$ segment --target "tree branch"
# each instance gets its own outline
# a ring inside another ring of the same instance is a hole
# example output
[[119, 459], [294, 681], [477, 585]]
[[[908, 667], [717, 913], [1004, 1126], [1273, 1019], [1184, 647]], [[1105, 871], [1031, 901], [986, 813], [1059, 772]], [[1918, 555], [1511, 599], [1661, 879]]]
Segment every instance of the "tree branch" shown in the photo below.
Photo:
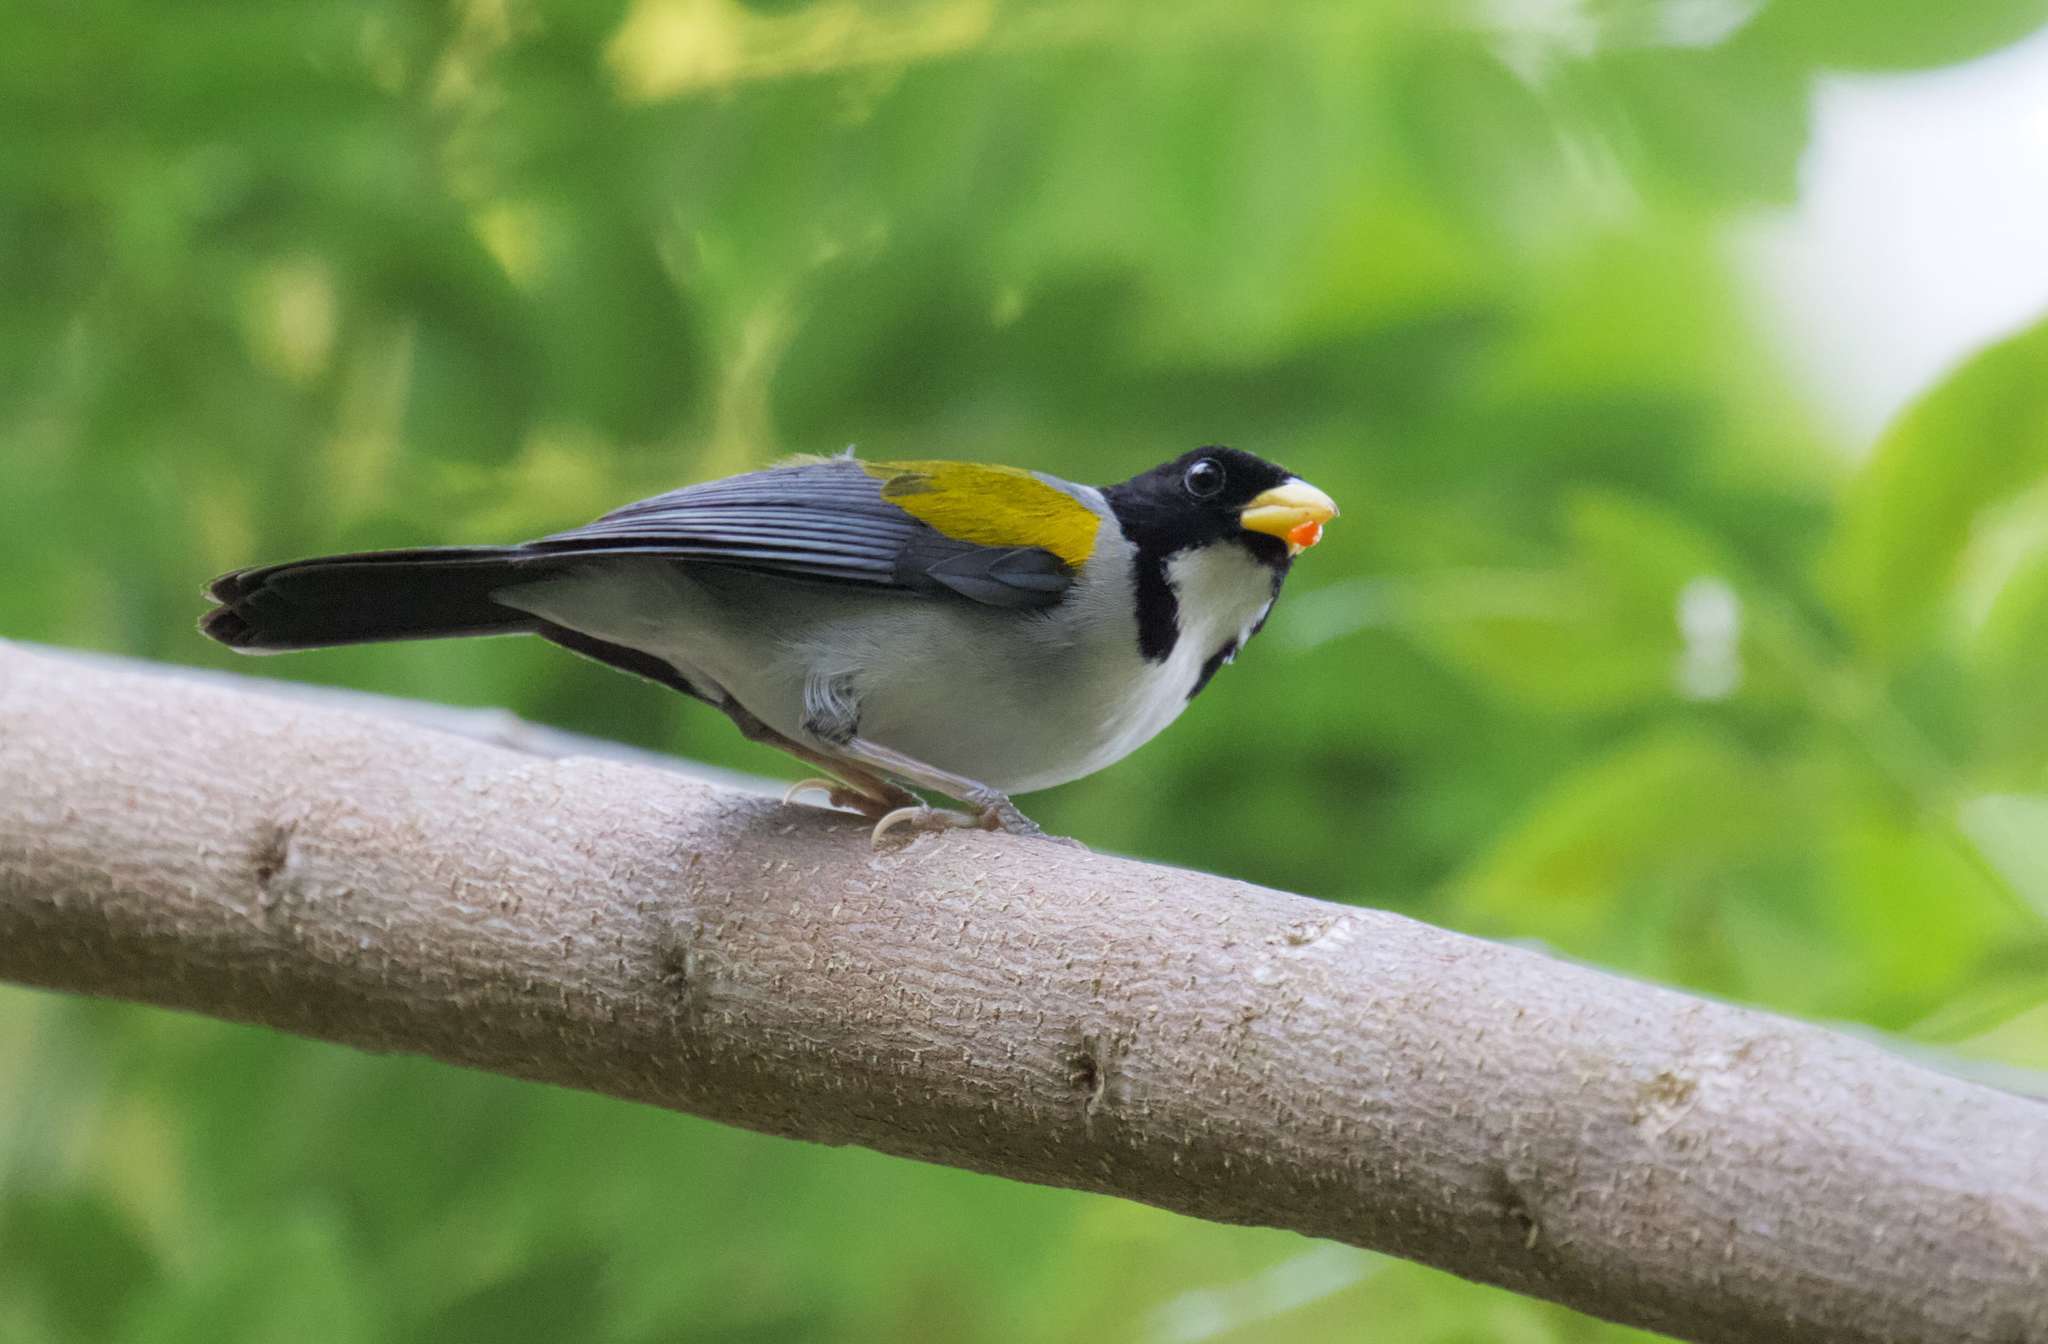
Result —
[[1104, 1191], [1211, 1219], [1278, 1226], [1398, 1254], [1605, 1316], [1701, 1340], [2048, 1341], [2048, 1106], [1920, 1069], [1866, 1043], [1743, 1009], [1706, 1002], [1378, 913], [1031, 841], [963, 832], [871, 854], [861, 824], [605, 760], [546, 760], [353, 712], [34, 656], [0, 645], [0, 976], [50, 988], [127, 998], [644, 1101], [775, 1134], [846, 1143], [1041, 1183]]

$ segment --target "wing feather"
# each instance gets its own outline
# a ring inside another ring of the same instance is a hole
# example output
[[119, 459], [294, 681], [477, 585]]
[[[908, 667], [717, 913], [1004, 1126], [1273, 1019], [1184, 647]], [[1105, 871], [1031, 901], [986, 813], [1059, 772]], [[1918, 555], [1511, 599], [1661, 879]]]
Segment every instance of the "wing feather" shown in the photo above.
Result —
[[990, 545], [949, 536], [890, 498], [886, 488], [897, 473], [847, 458], [771, 469], [688, 487], [627, 505], [587, 525], [528, 544], [536, 552], [651, 555], [807, 579], [819, 579], [927, 593], [948, 593], [987, 605], [1028, 609], [1056, 603], [1073, 581], [1074, 569], [1051, 550], [1015, 544]]

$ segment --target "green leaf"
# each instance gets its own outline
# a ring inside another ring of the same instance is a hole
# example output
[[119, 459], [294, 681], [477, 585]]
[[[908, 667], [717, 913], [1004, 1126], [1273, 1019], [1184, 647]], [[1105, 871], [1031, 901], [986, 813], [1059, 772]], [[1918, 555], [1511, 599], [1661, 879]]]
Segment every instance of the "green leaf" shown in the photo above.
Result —
[[[1903, 814], [1887, 800], [1868, 798], [1857, 800], [1829, 799], [1819, 834], [1827, 869], [1820, 893], [1829, 914], [1817, 945], [1832, 948], [1845, 1013], [1889, 1029], [1909, 1028], [1959, 995], [1981, 986], [2004, 949], [2017, 948], [2031, 931], [2002, 883], [1945, 818], [1923, 821]], [[1978, 820], [1989, 830], [2012, 821], [2013, 813]], [[2020, 854], [2006, 853], [2008, 861], [2025, 862]]]
[[1476, 585], [1474, 575], [1411, 603], [1416, 637], [1496, 692], [1554, 713], [1588, 714], [1776, 693], [1772, 671], [1748, 639], [1754, 614], [1741, 559], [1709, 529], [1652, 501], [1615, 492], [1583, 490], [1571, 497], [1565, 510], [1570, 556], [1547, 586], [1530, 582], [1511, 588], [1502, 577], [1497, 594]]
[[1910, 408], [1895, 422], [1848, 493], [1826, 567], [1830, 585], [1850, 626], [1873, 651], [1893, 659], [1926, 638], [1957, 578], [1962, 557], [1984, 513], [2036, 483], [2048, 465], [2048, 321], [1980, 352]]
[[1808, 138], [1809, 112], [1808, 73], [1799, 63], [1757, 48], [1730, 44], [1706, 48], [1625, 48], [1602, 53], [1580, 66], [1568, 68], [1563, 79], [1570, 106], [1603, 134], [1603, 141], [1638, 182], [1669, 197], [1706, 204], [1760, 202], [1790, 203], [1796, 192], [1798, 163]]
[[2043, 649], [2048, 649], [2048, 529], [2048, 513], [2002, 533], [2005, 553], [1971, 568], [1987, 571], [1981, 592], [1963, 597], [1974, 619], [1967, 635], [1966, 691], [1971, 693], [1978, 724], [1979, 757], [1988, 783], [2033, 785], [2043, 760], [2048, 760], [2048, 695], [2042, 694]]
[[98, 1189], [79, 1188], [45, 1193], [21, 1190], [0, 1198], [0, 1293], [33, 1297], [45, 1317], [64, 1332], [61, 1338], [92, 1342], [109, 1339], [134, 1296], [160, 1278], [162, 1265], [122, 1211]]
[[414, 1336], [421, 1344], [458, 1340], [564, 1340], [590, 1336], [594, 1323], [602, 1319], [604, 1257], [589, 1250], [554, 1251], [530, 1266], [484, 1285], [458, 1298], [433, 1315]]
[[1957, 813], [1962, 831], [2010, 888], [2044, 918], [2048, 920], [2048, 795], [1983, 795], [1964, 802]]
[[[1715, 732], [1672, 728], [1629, 741], [1555, 781], [1478, 857], [1461, 883], [1469, 908], [1508, 925], [1533, 931], [1575, 950], [1594, 950], [1629, 918], [1622, 903], [1629, 894], [1755, 860], [1783, 832], [1793, 803], [1766, 763]], [[1655, 915], [1653, 904], [1638, 908], [1638, 917]]]
[[178, 1276], [165, 1278], [137, 1302], [124, 1332], [109, 1338], [134, 1344], [210, 1344], [223, 1340], [291, 1340], [311, 1344], [348, 1344], [385, 1336], [375, 1325], [382, 1312], [381, 1288], [346, 1243], [345, 1222], [338, 1209], [300, 1200], [281, 1214], [273, 1207], [265, 1219], [237, 1222], [194, 1259], [194, 1266]]
[[1488, 221], [1511, 239], [1553, 234], [1570, 212], [1589, 204], [1582, 194], [1556, 191], [1556, 183], [1569, 175], [1569, 147], [1535, 88], [1488, 51], [1475, 45], [1448, 42], [1426, 46], [1394, 72], [1392, 121], [1413, 174], [1450, 217]]
[[2048, 0], [1869, 0], [1774, 0], [1737, 38], [1740, 45], [1769, 49], [1787, 58], [1826, 67], [1867, 70], [1913, 70], [1951, 64], [1999, 50], [2048, 24]]

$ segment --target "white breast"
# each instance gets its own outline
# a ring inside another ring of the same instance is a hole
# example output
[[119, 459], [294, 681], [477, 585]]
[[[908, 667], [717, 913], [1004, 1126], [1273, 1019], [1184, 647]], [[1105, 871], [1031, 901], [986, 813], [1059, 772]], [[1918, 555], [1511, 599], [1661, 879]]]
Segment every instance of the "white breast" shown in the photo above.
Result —
[[1019, 688], [1029, 730], [985, 763], [989, 772], [1008, 774], [1011, 791], [1026, 792], [1083, 777], [1124, 758], [1171, 724], [1184, 711], [1210, 657], [1247, 641], [1274, 601], [1273, 572], [1239, 546], [1223, 544], [1174, 556], [1166, 573], [1179, 605], [1180, 636], [1164, 661], [1147, 660], [1139, 651], [1129, 552], [1091, 560], [1089, 588], [1071, 595], [1071, 626], [1087, 633], [1065, 649], [1050, 683]]
[[1167, 661], [1170, 673], [1180, 687], [1183, 703], [1194, 691], [1205, 663], [1224, 649], [1224, 661], [1231, 661], [1265, 618], [1275, 598], [1275, 571], [1255, 560], [1242, 546], [1224, 543], [1173, 556], [1166, 571], [1178, 601], [1182, 637]]

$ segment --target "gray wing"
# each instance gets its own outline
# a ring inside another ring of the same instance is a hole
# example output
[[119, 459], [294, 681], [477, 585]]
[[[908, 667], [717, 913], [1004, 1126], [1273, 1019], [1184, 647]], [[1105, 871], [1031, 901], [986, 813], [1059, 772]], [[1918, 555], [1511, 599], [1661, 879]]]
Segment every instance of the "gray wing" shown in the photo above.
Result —
[[527, 544], [527, 551], [652, 555], [792, 577], [929, 593], [948, 593], [996, 607], [1037, 608], [1057, 602], [1073, 581], [1073, 571], [1052, 552], [1038, 548], [987, 547], [946, 537], [881, 496], [882, 483], [849, 458], [775, 468], [688, 487], [624, 506], [590, 524]]

